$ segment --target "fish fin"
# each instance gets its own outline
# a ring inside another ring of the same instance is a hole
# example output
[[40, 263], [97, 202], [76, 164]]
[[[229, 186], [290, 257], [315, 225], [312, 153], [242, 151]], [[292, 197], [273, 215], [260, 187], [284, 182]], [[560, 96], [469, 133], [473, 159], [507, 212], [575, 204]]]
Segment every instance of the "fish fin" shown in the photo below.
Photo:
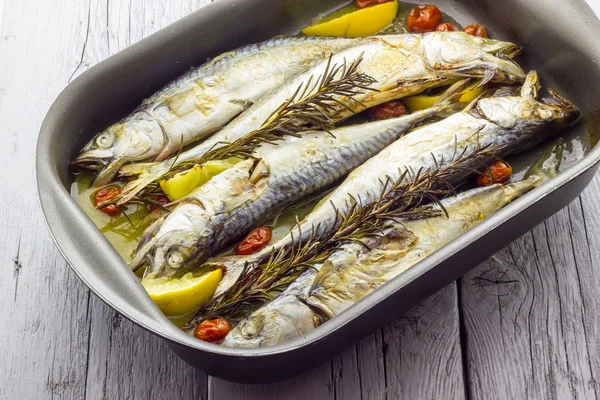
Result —
[[[129, 263], [129, 267], [132, 271], [136, 271], [145, 264], [146, 255], [147, 255], [154, 244], [156, 240], [155, 236], [158, 232], [162, 226], [165, 221], [165, 217], [163, 216], [150, 225], [144, 232], [136, 249], [134, 253], [133, 259]], [[145, 276], [148, 271], [144, 273]]]
[[487, 69], [489, 70], [486, 70], [482, 79], [480, 82], [474, 89], [477, 89], [486, 85], [494, 79], [496, 75], [497, 71], [495, 70]]
[[248, 100], [243, 100], [233, 99], [228, 102], [240, 107], [242, 110], [242, 111], [247, 109], [253, 105], [254, 104], [252, 101]]
[[126, 162], [122, 160], [116, 160], [109, 163], [106, 167], [99, 171], [94, 177], [91, 185], [94, 187], [103, 186], [111, 182], [117, 174], [119, 170], [123, 165]]
[[522, 47], [515, 44], [515, 45], [499, 50], [496, 55], [497, 57], [512, 61], [523, 52], [523, 48]]
[[536, 99], [538, 98], [541, 86], [539, 76], [536, 71], [530, 71], [527, 75], [524, 83], [521, 90], [521, 97], [524, 97]]
[[154, 168], [141, 174], [138, 178], [126, 184], [120, 195], [116, 197], [118, 206], [126, 204], [134, 198], [137, 194], [151, 183], [160, 178], [164, 173], [168, 172], [168, 168], [161, 163], [157, 164], [156, 163]]
[[[248, 259], [246, 256], [224, 256], [220, 257], [215, 257], [209, 262], [204, 263], [203, 266], [211, 266], [223, 268], [225, 272], [221, 281], [218, 285], [213, 297], [216, 298], [229, 290], [237, 281], [244, 270], [245, 265]], [[252, 266], [247, 267], [252, 269]]]
[[139, 163], [133, 163], [124, 165], [119, 171], [119, 175], [127, 177], [140, 175], [160, 163], [153, 162], [141, 162]]
[[160, 152], [155, 158], [154, 161], [156, 162], [160, 162], [165, 160], [177, 152], [177, 150], [181, 151], [181, 150], [185, 145], [182, 138], [181, 142], [176, 145], [172, 143], [170, 139]]
[[547, 90], [556, 102], [562, 107], [575, 112], [580, 113], [579, 109], [573, 104], [557, 93], [557, 92], [550, 88], [547, 89]]
[[297, 297], [297, 299], [307, 307], [312, 313], [313, 322], [316, 328], [335, 316], [332, 311], [328, 309], [321, 304], [313, 300], [309, 297]]
[[470, 79], [464, 79], [455, 83], [447, 89], [433, 105], [434, 106], [438, 106], [445, 103], [449, 102], [454, 103], [459, 101], [463, 94], [463, 91], [467, 88], [469, 83], [470, 83]]
[[326, 279], [330, 274], [335, 272], [336, 265], [329, 260], [326, 260], [323, 264], [315, 276], [313, 283], [311, 287], [308, 292], [309, 296], [313, 291], [317, 290], [324, 285]]

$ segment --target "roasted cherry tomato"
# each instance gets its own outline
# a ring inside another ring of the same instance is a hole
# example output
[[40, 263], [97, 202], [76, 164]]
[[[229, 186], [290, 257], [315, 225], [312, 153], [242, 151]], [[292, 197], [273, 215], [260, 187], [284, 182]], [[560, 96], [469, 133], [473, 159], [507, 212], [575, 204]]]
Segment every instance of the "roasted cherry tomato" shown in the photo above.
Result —
[[232, 329], [231, 325], [226, 319], [222, 318], [215, 318], [217, 319], [207, 320], [203, 322], [196, 328], [194, 332], [194, 336], [198, 339], [211, 343], [220, 343], [225, 337]]
[[478, 177], [476, 181], [478, 187], [484, 187], [499, 183], [505, 183], [511, 178], [512, 174], [512, 167], [507, 163], [503, 161], [498, 161], [488, 167], [488, 170], [483, 171]]
[[456, 26], [450, 23], [443, 23], [439, 25], [438, 25], [436, 29], [436, 31], [443, 32], [448, 32], [459, 31], [460, 29]]
[[[117, 196], [121, 193], [121, 189], [117, 186], [108, 186], [97, 191], [94, 196], [95, 205], [97, 205], [110, 200]], [[120, 211], [115, 205], [110, 205], [99, 209], [101, 211], [110, 216], [114, 216], [119, 215]]]
[[442, 17], [441, 11], [434, 5], [425, 5], [421, 6], [417, 6], [410, 11], [407, 20], [407, 28], [409, 32], [417, 33], [421, 33], [435, 31], [438, 25], [440, 24]]
[[474, 24], [467, 26], [464, 30], [464, 32], [470, 35], [477, 36], [484, 38], [488, 37], [487, 33], [484, 27], [478, 24]]
[[367, 7], [378, 4], [390, 2], [395, 0], [355, 0], [355, 4], [358, 9], [366, 8]]
[[[171, 202], [167, 196], [165, 195], [160, 195], [156, 196], [153, 196], [152, 199], [154, 202], [158, 203], [163, 206], [168, 204]], [[149, 203], [148, 206], [149, 211], [152, 212], [160, 208], [157, 205]]]
[[402, 102], [398, 101], [391, 101], [372, 108], [369, 111], [370, 119], [373, 121], [384, 120], [399, 117], [404, 115], [408, 113], [407, 109]]
[[264, 227], [258, 227], [249, 233], [244, 239], [244, 240], [235, 247], [235, 253], [238, 255], [248, 255], [253, 254], [257, 252], [266, 246], [270, 241], [272, 237], [272, 232], [270, 228]]

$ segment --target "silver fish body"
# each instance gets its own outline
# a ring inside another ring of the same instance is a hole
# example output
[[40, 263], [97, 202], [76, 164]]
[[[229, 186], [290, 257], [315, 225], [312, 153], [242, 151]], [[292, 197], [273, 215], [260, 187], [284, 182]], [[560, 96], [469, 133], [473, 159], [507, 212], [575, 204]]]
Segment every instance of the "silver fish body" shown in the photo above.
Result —
[[316, 276], [319, 266], [306, 271], [292, 284], [274, 300], [260, 308], [238, 324], [226, 337], [221, 345], [227, 347], [250, 348], [265, 347], [283, 343], [303, 335], [315, 329], [318, 324], [318, 318], [308, 306], [299, 299], [307, 296]]
[[[385, 230], [381, 238], [371, 239], [367, 246], [361, 246], [354, 243], [345, 246], [331, 256], [317, 275], [306, 299], [306, 303], [313, 307], [322, 320], [333, 318], [434, 252], [440, 249], [497, 212], [511, 202], [543, 183], [546, 178], [539, 176], [534, 176], [518, 183], [506, 185], [494, 185], [465, 192], [441, 202], [448, 215], [442, 214], [438, 217], [402, 221], [402, 224], [393, 224]], [[433, 207], [441, 211], [437, 204]]]
[[448, 214], [419, 220], [409, 220], [392, 222], [383, 229], [380, 237], [363, 239], [362, 244], [350, 243], [343, 245], [324, 262], [304, 272], [298, 280], [274, 300], [255, 311], [237, 325], [227, 336], [221, 345], [229, 347], [252, 348], [271, 346], [305, 335], [327, 320], [336, 316], [434, 252], [438, 250], [501, 209], [509, 203], [543, 183], [547, 177], [533, 176], [523, 181], [508, 185], [498, 185], [471, 190], [440, 202]]
[[[223, 293], [236, 280], [245, 262], [258, 263], [268, 258], [271, 253], [290, 246], [299, 240], [306, 241], [316, 226], [323, 230], [335, 229], [336, 211], [331, 204], [344, 213], [349, 205], [349, 195], [364, 202], [380, 197], [383, 189], [383, 182], [386, 178], [397, 179], [405, 169], [430, 171], [438, 165], [443, 167], [453, 159], [457, 151], [465, 155], [472, 154], [476, 149], [491, 146], [501, 149], [496, 156], [504, 157], [530, 148], [553, 136], [578, 118], [579, 112], [574, 106], [556, 95], [559, 104], [546, 104], [536, 99], [539, 88], [537, 74], [532, 71], [521, 91], [521, 96], [480, 98], [467, 109], [436, 123], [420, 128], [399, 139], [351, 173], [340, 186], [333, 191], [288, 235], [274, 244], [251, 256], [227, 261], [228, 272], [217, 290], [217, 294]], [[481, 161], [474, 161], [472, 168], [479, 169]], [[464, 174], [455, 176], [455, 181], [465, 178]]]
[[168, 160], [152, 165], [131, 165], [122, 170], [125, 175], [142, 172], [140, 177], [127, 185], [121, 198], [120, 203], [128, 201], [147, 185], [157, 180], [174, 166], [200, 157], [210, 150], [232, 142], [246, 134], [261, 127], [278, 107], [292, 97], [300, 86], [325, 74], [329, 65], [349, 64], [358, 59], [363, 59], [357, 71], [372, 77], [376, 82], [369, 87], [377, 90], [366, 90], [350, 99], [340, 95], [338, 100], [343, 104], [329, 117], [334, 121], [340, 121], [363, 109], [363, 105], [369, 107], [422, 92], [429, 88], [452, 83], [465, 77], [470, 77], [508, 83], [521, 83], [526, 75], [513, 61], [498, 57], [498, 53], [515, 56], [521, 48], [511, 43], [479, 38], [461, 33], [433, 33], [424, 35], [396, 35], [366, 38], [358, 44], [332, 55], [331, 61], [326, 60], [294, 78], [264, 97], [216, 134], [178, 156], [176, 160]]
[[110, 181], [124, 164], [135, 161], [151, 160], [162, 160], [175, 153], [183, 146], [206, 137], [219, 129], [270, 91], [333, 53], [357, 43], [362, 39], [306, 38], [275, 38], [262, 43], [248, 46], [224, 54], [180, 77], [146, 100], [130, 115], [96, 135], [82, 150], [76, 159], [71, 163], [73, 167], [99, 171], [94, 182], [99, 186]]
[[464, 106], [450, 102], [399, 118], [340, 128], [331, 132], [319, 131], [303, 133], [301, 137], [291, 137], [274, 144], [264, 144], [254, 153], [254, 159], [242, 161], [232, 168], [218, 175], [184, 199], [180, 200], [173, 211], [153, 225], [143, 237], [135, 257], [130, 266], [135, 269], [148, 260], [147, 273], [162, 276], [171, 276], [195, 266], [223, 250], [254, 227], [268, 221], [281, 211], [309, 195], [327, 187], [342, 178], [362, 163], [416, 126], [459, 110]]

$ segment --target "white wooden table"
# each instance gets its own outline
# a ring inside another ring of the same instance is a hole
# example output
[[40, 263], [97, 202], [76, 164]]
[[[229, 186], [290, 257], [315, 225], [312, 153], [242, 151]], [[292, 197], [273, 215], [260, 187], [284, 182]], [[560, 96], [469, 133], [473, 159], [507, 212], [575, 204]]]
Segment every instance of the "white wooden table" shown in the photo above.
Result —
[[[458, 281], [322, 367], [287, 382], [260, 386], [238, 385], [207, 377], [179, 360], [163, 342], [119, 316], [88, 291], [59, 255], [43, 222], [35, 190], [34, 168], [35, 144], [42, 119], [54, 99], [70, 80], [101, 60], [199, 8], [211, 0], [0, 0], [0, 198], [3, 202], [0, 214], [0, 341], [0, 399], [91, 398], [188, 399], [280, 398], [315, 399], [496, 399], [581, 399], [598, 398], [600, 371], [600, 270], [594, 267], [600, 264], [600, 176], [575, 203], [538, 227]], [[600, 0], [589, 0], [596, 11], [600, 11]]]

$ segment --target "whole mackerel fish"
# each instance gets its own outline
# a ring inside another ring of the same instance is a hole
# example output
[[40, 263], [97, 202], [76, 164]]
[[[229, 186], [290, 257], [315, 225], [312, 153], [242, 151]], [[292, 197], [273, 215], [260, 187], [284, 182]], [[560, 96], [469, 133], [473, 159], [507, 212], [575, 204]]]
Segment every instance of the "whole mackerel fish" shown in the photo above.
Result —
[[[271, 302], [261, 307], [239, 323], [225, 338], [221, 345], [229, 347], [252, 348], [277, 345], [309, 333], [325, 321], [339, 314], [434, 252], [443, 247], [497, 212], [508, 204], [546, 181], [549, 175], [535, 175], [518, 183], [503, 185], [498, 184], [483, 188], [474, 189], [440, 201], [448, 216], [443, 213], [439, 216], [417, 220], [408, 220], [391, 222], [383, 228], [381, 237], [363, 239], [362, 244], [348, 243], [332, 254], [324, 263], [306, 271], [280, 295]], [[440, 205], [434, 205], [435, 209], [442, 211]]]
[[149, 184], [157, 182], [174, 167], [200, 157], [209, 151], [232, 142], [248, 133], [261, 128], [274, 111], [294, 95], [298, 88], [323, 76], [331, 65], [350, 64], [358, 59], [362, 60], [358, 67], [358, 72], [369, 76], [376, 81], [368, 87], [375, 90], [365, 90], [353, 97], [337, 96], [340, 104], [329, 117], [334, 122], [342, 121], [365, 107], [371, 107], [395, 99], [406, 97], [436, 86], [448, 85], [466, 77], [478, 78], [487, 81], [510, 84], [521, 83], [525, 77], [525, 72], [508, 57], [514, 57], [520, 53], [520, 47], [512, 43], [476, 37], [459, 32], [449, 33], [436, 32], [423, 35], [395, 35], [365, 38], [356, 45], [336, 53], [328, 59], [290, 80], [264, 97], [217, 133], [201, 143], [171, 159], [158, 163], [133, 164], [122, 169], [122, 175], [141, 175], [126, 185], [117, 203], [123, 204], [129, 201]]
[[191, 70], [147, 99], [130, 115], [96, 135], [81, 151], [71, 165], [75, 169], [86, 169], [98, 172], [93, 183], [97, 186], [108, 183], [124, 164], [135, 161], [152, 160], [162, 160], [179, 150], [182, 146], [204, 138], [218, 130], [274, 88], [326, 58], [331, 54], [360, 43], [362, 39], [291, 37], [274, 39], [261, 43], [247, 46], [223, 54], [201, 66]]
[[[340, 186], [333, 191], [285, 237], [253, 255], [244, 257], [223, 257], [207, 261], [211, 264], [227, 266], [227, 271], [214, 296], [219, 295], [228, 289], [237, 279], [245, 264], [257, 264], [267, 259], [271, 254], [300, 241], [305, 242], [313, 233], [315, 226], [324, 231], [335, 229], [337, 213], [332, 204], [342, 213], [347, 211], [350, 196], [365, 202], [380, 197], [384, 188], [383, 182], [388, 177], [395, 181], [406, 169], [427, 171], [443, 166], [452, 161], [457, 152], [467, 156], [474, 153], [477, 149], [492, 146], [499, 148], [496, 156], [503, 157], [528, 149], [552, 137], [578, 119], [580, 112], [576, 107], [551, 91], [558, 104], [546, 104], [538, 100], [539, 84], [538, 74], [534, 71], [529, 73], [519, 95], [482, 98], [476, 100], [464, 110], [436, 123], [420, 128], [399, 139], [351, 173]], [[464, 175], [457, 174], [449, 183], [455, 183], [463, 179]], [[482, 161], [474, 159], [472, 168], [479, 169]]]
[[[340, 128], [330, 132], [322, 131], [304, 132], [301, 137], [289, 137], [279, 142], [264, 144], [254, 152], [252, 159], [244, 160], [217, 176], [178, 202], [172, 211], [149, 227], [143, 236], [130, 267], [135, 269], [147, 262], [146, 274], [154, 277], [169, 276], [189, 270], [233, 244], [254, 227], [268, 221], [283, 210], [315, 192], [328, 187], [416, 126], [458, 112], [464, 105], [450, 100], [429, 109], [398, 118]], [[459, 82], [456, 87], [463, 87]]]

